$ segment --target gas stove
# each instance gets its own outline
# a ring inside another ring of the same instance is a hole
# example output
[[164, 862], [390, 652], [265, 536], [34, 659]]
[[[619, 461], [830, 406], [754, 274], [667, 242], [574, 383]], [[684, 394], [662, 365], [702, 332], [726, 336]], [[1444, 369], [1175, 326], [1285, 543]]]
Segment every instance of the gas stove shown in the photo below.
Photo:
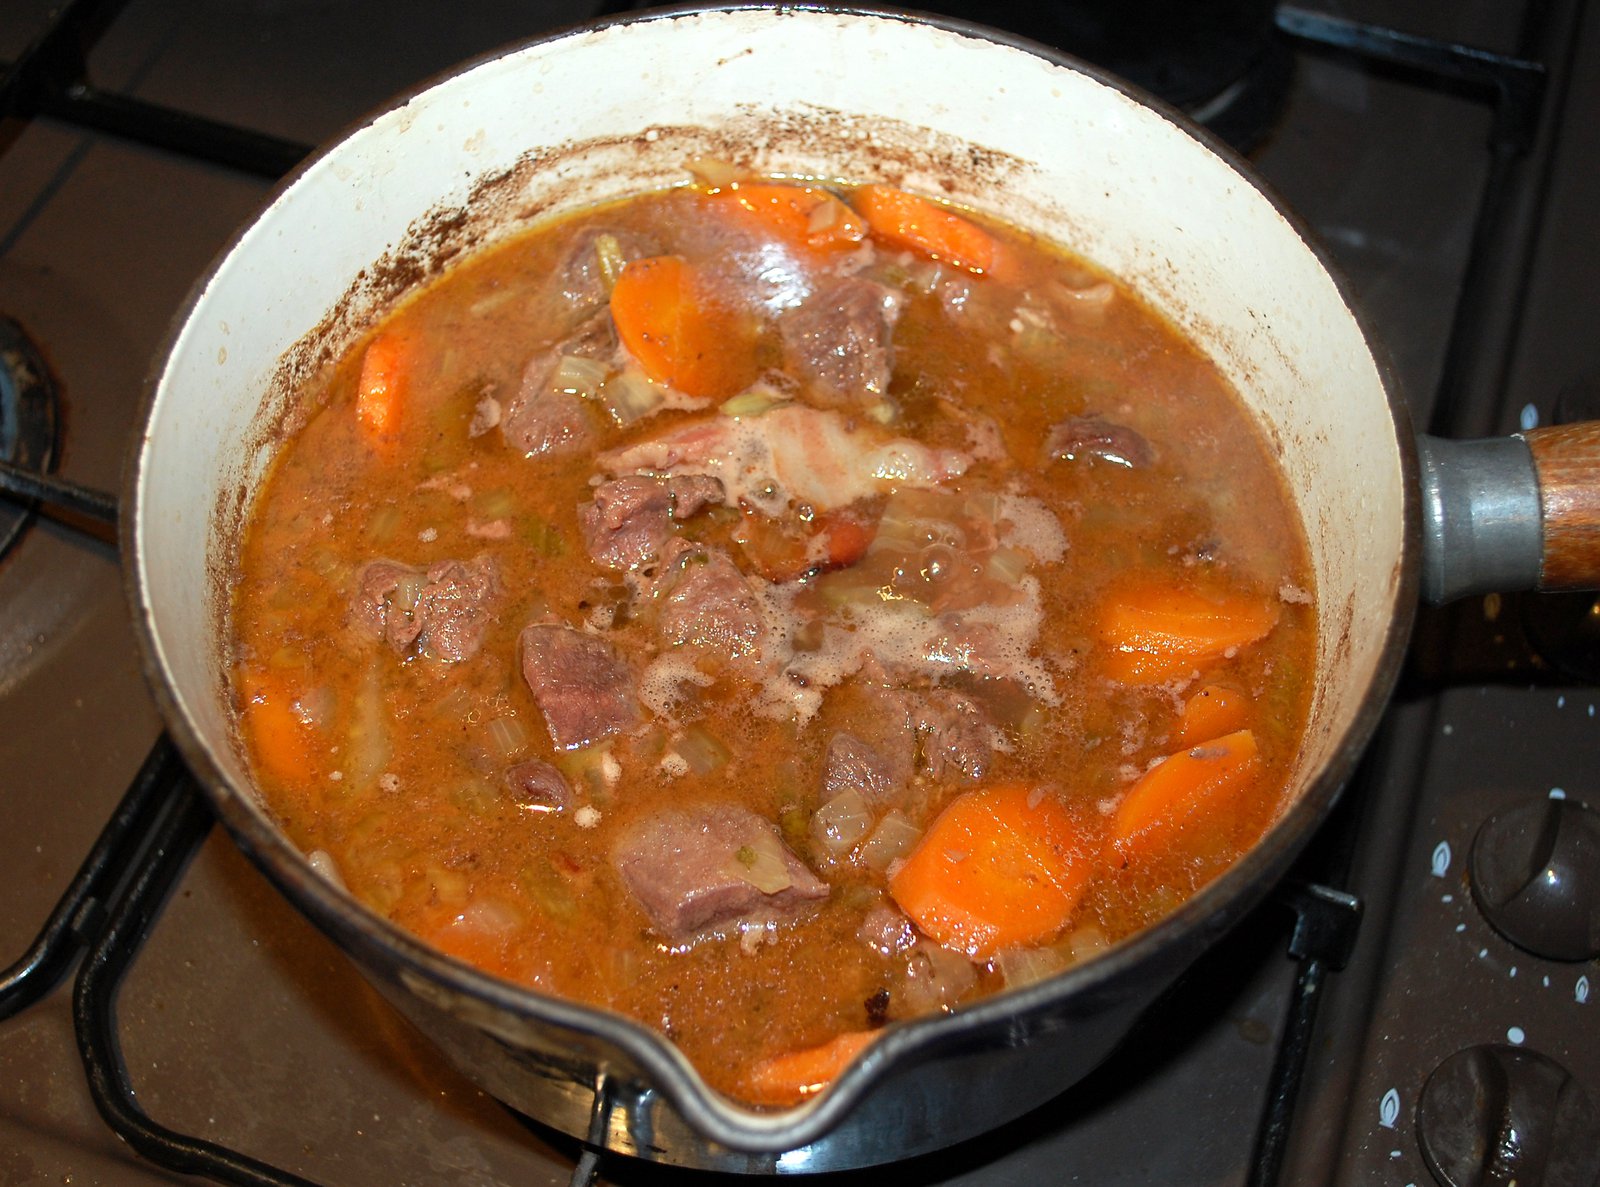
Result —
[[[62, 45], [88, 45], [88, 87], [8, 92], [13, 117], [0, 123], [0, 316], [0, 351], [13, 360], [0, 457], [74, 482], [88, 497], [0, 508], [0, 658], [0, 962], [17, 961], [0, 986], [0, 1183], [141, 1184], [194, 1181], [367, 1185], [703, 1182], [711, 1178], [603, 1155], [511, 1113], [455, 1073], [256, 872], [192, 797], [140, 675], [102, 491], [115, 491], [136, 426], [142, 383], [190, 286], [301, 153], [397, 93], [458, 62], [598, 14], [595, 3], [263, 0], [106, 4]], [[1600, 965], [1555, 946], [1562, 927], [1516, 896], [1543, 841], [1580, 902], [1595, 902], [1600, 865], [1584, 803], [1600, 808], [1600, 618], [1593, 597], [1524, 595], [1478, 599], [1422, 614], [1403, 686], [1340, 810], [1282, 891], [1206, 957], [1098, 1072], [1016, 1123], [940, 1154], [828, 1179], [893, 1184], [1466, 1184], [1510, 1181], [1472, 1162], [1478, 1133], [1525, 1161], [1553, 1148], [1543, 1182], [1593, 1184], [1600, 1141]], [[1573, 0], [1345, 0], [1272, 12], [1272, 116], [1230, 123], [1228, 95], [1175, 96], [1247, 146], [1254, 164], [1329, 248], [1423, 429], [1455, 436], [1492, 435], [1600, 410], [1600, 341], [1585, 325], [1600, 281], [1600, 181], [1589, 164], [1600, 149], [1600, 20]], [[8, 0], [0, 62], [20, 61], [53, 25], [49, 0]], [[109, 831], [159, 835], [127, 870], [94, 848]], [[24, 970], [41, 928], [60, 939], [61, 969]], [[99, 879], [70, 912], [56, 906], [81, 872]]]

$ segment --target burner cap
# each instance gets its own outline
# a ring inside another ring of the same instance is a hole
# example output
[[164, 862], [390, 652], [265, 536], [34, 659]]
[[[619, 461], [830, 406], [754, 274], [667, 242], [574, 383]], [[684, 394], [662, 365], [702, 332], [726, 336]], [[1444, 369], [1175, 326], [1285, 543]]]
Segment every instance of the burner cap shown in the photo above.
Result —
[[1005, 30], [1060, 49], [1106, 69], [1180, 109], [1240, 151], [1248, 151], [1264, 137], [1279, 117], [1292, 77], [1294, 52], [1274, 28], [1275, 0], [1215, 0], [1203, 4], [1188, 0], [1042, 0], [995, 0], [981, 4], [963, 0], [927, 0], [916, 7]]
[[[44, 474], [53, 459], [58, 417], [56, 386], [40, 352], [20, 325], [11, 318], [0, 314], [0, 459]], [[34, 506], [0, 494], [0, 556], [7, 552], [32, 519]]]

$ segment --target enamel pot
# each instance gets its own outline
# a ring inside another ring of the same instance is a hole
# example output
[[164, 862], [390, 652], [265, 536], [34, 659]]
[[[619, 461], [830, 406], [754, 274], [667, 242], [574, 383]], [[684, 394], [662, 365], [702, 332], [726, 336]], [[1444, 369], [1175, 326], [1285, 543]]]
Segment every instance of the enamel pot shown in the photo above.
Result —
[[[170, 730], [236, 841], [393, 1002], [487, 1090], [529, 1116], [612, 1149], [666, 1162], [738, 1171], [835, 1169], [901, 1158], [992, 1128], [1051, 1098], [1102, 1061], [1154, 997], [1268, 892], [1326, 815], [1384, 710], [1421, 592], [1438, 599], [1486, 586], [1586, 583], [1594, 566], [1594, 497], [1570, 472], [1593, 472], [1593, 435], [1419, 448], [1367, 333], [1304, 230], [1240, 163], [1193, 128], [1091, 68], [997, 34], [903, 14], [757, 7], [647, 13], [562, 34], [473, 63], [364, 123], [291, 176], [196, 287], [155, 376], [125, 502], [128, 579], [147, 669]], [[293, 386], [347, 346], [396, 298], [459, 255], [563, 210], [686, 180], [686, 161], [719, 157], [759, 173], [891, 182], [983, 209], [1062, 243], [1122, 277], [1205, 349], [1254, 411], [1295, 492], [1314, 561], [1319, 611], [1318, 677], [1308, 733], [1283, 817], [1237, 866], [1155, 927], [1045, 982], [887, 1030], [827, 1091], [787, 1111], [753, 1111], [713, 1093], [668, 1040], [637, 1023], [482, 976], [404, 934], [315, 873], [257, 802], [231, 720], [221, 637], [242, 519], [292, 416]]]

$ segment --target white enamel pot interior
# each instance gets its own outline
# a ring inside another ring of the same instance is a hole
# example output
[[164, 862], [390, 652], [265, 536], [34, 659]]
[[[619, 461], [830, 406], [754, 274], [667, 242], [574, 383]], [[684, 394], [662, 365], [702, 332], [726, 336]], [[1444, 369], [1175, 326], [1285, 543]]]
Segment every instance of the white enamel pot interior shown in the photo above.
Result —
[[[650, 14], [572, 32], [472, 64], [362, 125], [291, 177], [197, 287], [156, 376], [126, 498], [128, 578], [151, 679], [172, 733], [236, 839], [303, 911], [344, 945], [371, 979], [490, 1092], [547, 1123], [644, 1157], [726, 1170], [828, 1169], [906, 1156], [992, 1127], [1051, 1097], [1100, 1061], [1141, 1011], [1202, 949], [1264, 895], [1324, 816], [1375, 724], [1394, 679], [1415, 601], [1415, 463], [1411, 434], [1358, 321], [1317, 253], [1271, 195], [1195, 131], [1094, 72], [1030, 46], [897, 14], [760, 8]], [[352, 340], [404, 287], [442, 268], [453, 255], [564, 209], [686, 180], [685, 161], [721, 157], [758, 172], [895, 183], [981, 208], [1061, 242], [1120, 275], [1203, 346], [1253, 409], [1289, 477], [1310, 540], [1319, 595], [1318, 680], [1312, 722], [1284, 818], [1244, 861], [1169, 919], [1085, 966], [954, 1014], [894, 1027], [826, 1092], [791, 1111], [758, 1113], [713, 1094], [665, 1038], [625, 1020], [496, 982], [425, 948], [315, 875], [258, 804], [231, 725], [221, 636], [241, 517], [294, 413], [285, 393]]]

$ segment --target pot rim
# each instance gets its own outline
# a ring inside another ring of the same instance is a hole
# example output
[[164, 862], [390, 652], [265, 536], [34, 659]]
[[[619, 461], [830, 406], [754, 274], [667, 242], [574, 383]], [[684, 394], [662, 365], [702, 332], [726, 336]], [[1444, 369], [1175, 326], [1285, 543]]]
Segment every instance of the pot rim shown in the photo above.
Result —
[[[143, 670], [157, 707], [184, 760], [238, 847], [318, 928], [344, 946], [372, 953], [455, 994], [610, 1044], [631, 1058], [698, 1134], [734, 1149], [778, 1153], [810, 1144], [831, 1130], [892, 1070], [929, 1060], [960, 1045], [970, 1031], [986, 1031], [1022, 1015], [1045, 1015], [1077, 997], [1118, 992], [1138, 982], [1155, 953], [1170, 948], [1197, 954], [1263, 900], [1329, 814], [1383, 716], [1405, 657], [1420, 586], [1420, 496], [1417, 448], [1393, 369], [1338, 269], [1308, 227], [1237, 152], [1168, 104], [1114, 75], [1052, 47], [970, 21], [890, 7], [820, 4], [771, 5], [735, 0], [729, 3], [683, 4], [599, 18], [486, 52], [433, 75], [337, 132], [281, 179], [191, 286], [146, 374], [137, 435], [125, 462], [120, 520], [123, 580]], [[305, 174], [364, 128], [434, 87], [503, 57], [583, 32], [621, 25], [692, 19], [701, 13], [769, 12], [777, 19], [816, 14], [923, 25], [1024, 51], [1090, 78], [1155, 112], [1223, 161], [1289, 224], [1328, 275], [1373, 353], [1398, 445], [1403, 491], [1403, 531], [1386, 634], [1370, 679], [1332, 757], [1247, 854], [1167, 917], [1120, 942], [1103, 955], [1024, 988], [1002, 991], [948, 1015], [931, 1015], [891, 1025], [823, 1093], [789, 1110], [757, 1110], [713, 1091], [671, 1040], [633, 1019], [502, 981], [429, 947], [318, 875], [251, 795], [226, 779], [175, 694], [162, 659], [142, 571], [142, 496], [153, 409], [168, 362], [212, 281], [261, 218]]]

